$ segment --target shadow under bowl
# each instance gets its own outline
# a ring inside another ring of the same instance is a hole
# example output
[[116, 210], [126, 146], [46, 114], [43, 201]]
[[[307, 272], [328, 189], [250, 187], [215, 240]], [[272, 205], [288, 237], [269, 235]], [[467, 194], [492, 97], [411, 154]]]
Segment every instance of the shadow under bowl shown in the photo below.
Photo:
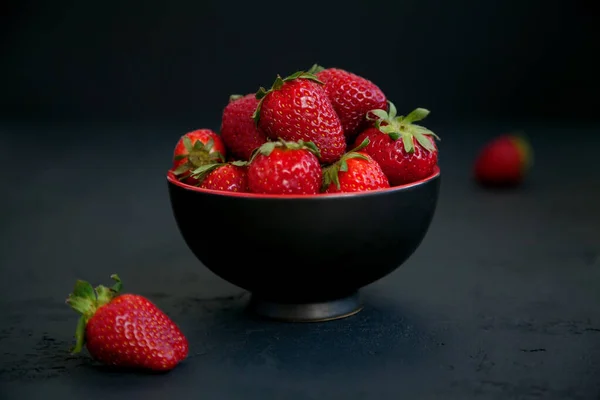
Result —
[[418, 182], [386, 189], [357, 193], [283, 196], [222, 192], [197, 188], [178, 181], [170, 171], [167, 176], [169, 195], [173, 213], [181, 235], [189, 248], [201, 263], [218, 276], [232, 284], [251, 292], [250, 308], [260, 315], [274, 319], [293, 321], [319, 321], [336, 319], [356, 314], [362, 307], [358, 294], [359, 289], [388, 275], [405, 262], [419, 246], [426, 234], [435, 213], [440, 185], [440, 172], [437, 168], [431, 176]]

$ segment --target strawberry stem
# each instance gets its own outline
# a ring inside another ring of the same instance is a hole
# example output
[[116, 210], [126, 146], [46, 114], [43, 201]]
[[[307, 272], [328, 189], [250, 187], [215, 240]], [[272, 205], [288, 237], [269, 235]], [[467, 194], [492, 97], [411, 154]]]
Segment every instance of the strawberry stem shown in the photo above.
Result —
[[66, 303], [72, 307], [80, 316], [75, 333], [76, 343], [72, 350], [72, 353], [77, 353], [81, 351], [85, 342], [85, 330], [87, 323], [100, 307], [107, 304], [119, 294], [122, 289], [122, 283], [118, 275], [114, 274], [110, 276], [116, 283], [110, 288], [100, 285], [94, 289], [89, 282], [81, 280], [77, 280], [73, 291], [66, 300]]

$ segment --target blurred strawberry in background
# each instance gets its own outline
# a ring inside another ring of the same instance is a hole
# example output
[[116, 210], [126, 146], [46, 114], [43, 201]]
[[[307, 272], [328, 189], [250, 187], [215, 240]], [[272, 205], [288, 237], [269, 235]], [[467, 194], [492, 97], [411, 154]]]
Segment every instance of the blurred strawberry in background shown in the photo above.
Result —
[[476, 159], [474, 167], [474, 179], [480, 184], [484, 186], [516, 186], [522, 183], [529, 171], [533, 163], [533, 152], [527, 139], [522, 134], [504, 134], [493, 139], [487, 143], [480, 151]]

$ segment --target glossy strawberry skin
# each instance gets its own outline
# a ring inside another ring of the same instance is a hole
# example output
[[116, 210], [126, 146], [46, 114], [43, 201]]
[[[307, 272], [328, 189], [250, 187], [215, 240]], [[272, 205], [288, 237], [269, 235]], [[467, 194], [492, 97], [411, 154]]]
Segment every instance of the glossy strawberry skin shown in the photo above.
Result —
[[308, 150], [302, 149], [293, 150], [289, 149], [276, 148], [268, 155], [258, 154], [252, 161], [248, 169], [248, 185], [250, 192], [264, 194], [315, 194], [319, 193], [322, 180], [322, 170], [317, 157]]
[[319, 148], [321, 156], [320, 161], [325, 164], [335, 162], [344, 154], [346, 147], [345, 138], [340, 120], [321, 85], [311, 80], [301, 78], [285, 82], [281, 88], [268, 93], [263, 100], [260, 113], [260, 117], [258, 125], [267, 136], [274, 140], [281, 139], [288, 141], [294, 141], [302, 140], [306, 142], [313, 142]]
[[431, 176], [438, 162], [438, 154], [437, 147], [433, 138], [428, 137], [436, 150], [431, 152], [424, 149], [413, 137], [414, 149], [414, 153], [406, 153], [402, 139], [394, 140], [388, 135], [373, 127], [374, 128], [368, 128], [356, 138], [355, 146], [361, 143], [366, 137], [371, 142], [365, 147], [364, 151], [370, 155], [381, 167], [383, 171], [388, 178], [391, 186], [396, 186], [421, 180]]
[[350, 158], [346, 160], [347, 168], [346, 172], [340, 171], [338, 175], [339, 179], [340, 187], [338, 190], [336, 183], [332, 183], [325, 189], [324, 193], [360, 192], [379, 189], [390, 188], [389, 180], [377, 162], [367, 154], [363, 152], [358, 152], [367, 159], [357, 158]]
[[[199, 129], [187, 133], [179, 139], [175, 147], [173, 157], [173, 164], [172, 169], [174, 170], [189, 161], [187, 157], [176, 159], [179, 156], [188, 154], [183, 141], [184, 137], [188, 137], [194, 145], [198, 141], [206, 145], [212, 139], [214, 144], [210, 152], [211, 153], [219, 152], [224, 158], [227, 154], [226, 147], [221, 137], [215, 132], [209, 129]], [[186, 183], [192, 185], [198, 185], [198, 181], [191, 177], [189, 177], [182, 180]]]
[[514, 137], [507, 135], [502, 135], [487, 143], [480, 152], [475, 162], [474, 169], [474, 175], [476, 180], [485, 185], [509, 186], [518, 184], [524, 179], [526, 161], [524, 155], [520, 150]]
[[381, 89], [371, 81], [350, 72], [341, 69], [333, 68], [328, 68], [317, 73], [316, 76], [325, 84], [324, 88], [341, 122], [344, 133], [348, 138], [353, 138], [370, 124], [366, 119], [367, 112], [374, 109], [382, 109], [387, 110], [387, 98]]
[[267, 136], [257, 127], [252, 118], [252, 116], [259, 102], [256, 98], [254, 94], [249, 94], [237, 99], [230, 101], [224, 109], [222, 115], [222, 119], [220, 132], [224, 143], [229, 151], [231, 157], [240, 160], [246, 161], [250, 159], [253, 151], [267, 141]]
[[229, 164], [225, 164], [218, 167], [207, 175], [202, 181], [200, 185], [201, 188], [223, 191], [234, 192], [247, 192], [248, 190], [247, 167], [237, 166]]
[[138, 295], [124, 294], [115, 298], [109, 303], [100, 307], [88, 322], [85, 330], [86, 346], [90, 354], [97, 360], [103, 363], [120, 367], [131, 368], [142, 368], [157, 371], [169, 371], [188, 356], [188, 341], [173, 321], [147, 299]]

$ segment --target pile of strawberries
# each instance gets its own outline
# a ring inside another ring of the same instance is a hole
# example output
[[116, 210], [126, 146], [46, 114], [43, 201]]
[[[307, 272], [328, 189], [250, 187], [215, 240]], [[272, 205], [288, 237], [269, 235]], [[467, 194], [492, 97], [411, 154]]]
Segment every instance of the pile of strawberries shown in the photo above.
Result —
[[234, 95], [223, 109], [220, 133], [207, 129], [199, 129], [182, 135], [175, 148], [172, 172], [178, 179], [187, 184], [220, 191], [289, 195], [368, 191], [406, 184], [429, 177], [433, 173], [438, 161], [438, 150], [434, 140], [439, 138], [428, 129], [415, 123], [425, 118], [430, 111], [419, 107], [405, 116], [399, 116], [394, 105], [377, 85], [371, 81], [355, 74], [338, 68], [325, 68], [315, 65], [308, 71], [299, 71], [285, 78], [278, 76], [270, 89], [260, 88], [256, 94]]

